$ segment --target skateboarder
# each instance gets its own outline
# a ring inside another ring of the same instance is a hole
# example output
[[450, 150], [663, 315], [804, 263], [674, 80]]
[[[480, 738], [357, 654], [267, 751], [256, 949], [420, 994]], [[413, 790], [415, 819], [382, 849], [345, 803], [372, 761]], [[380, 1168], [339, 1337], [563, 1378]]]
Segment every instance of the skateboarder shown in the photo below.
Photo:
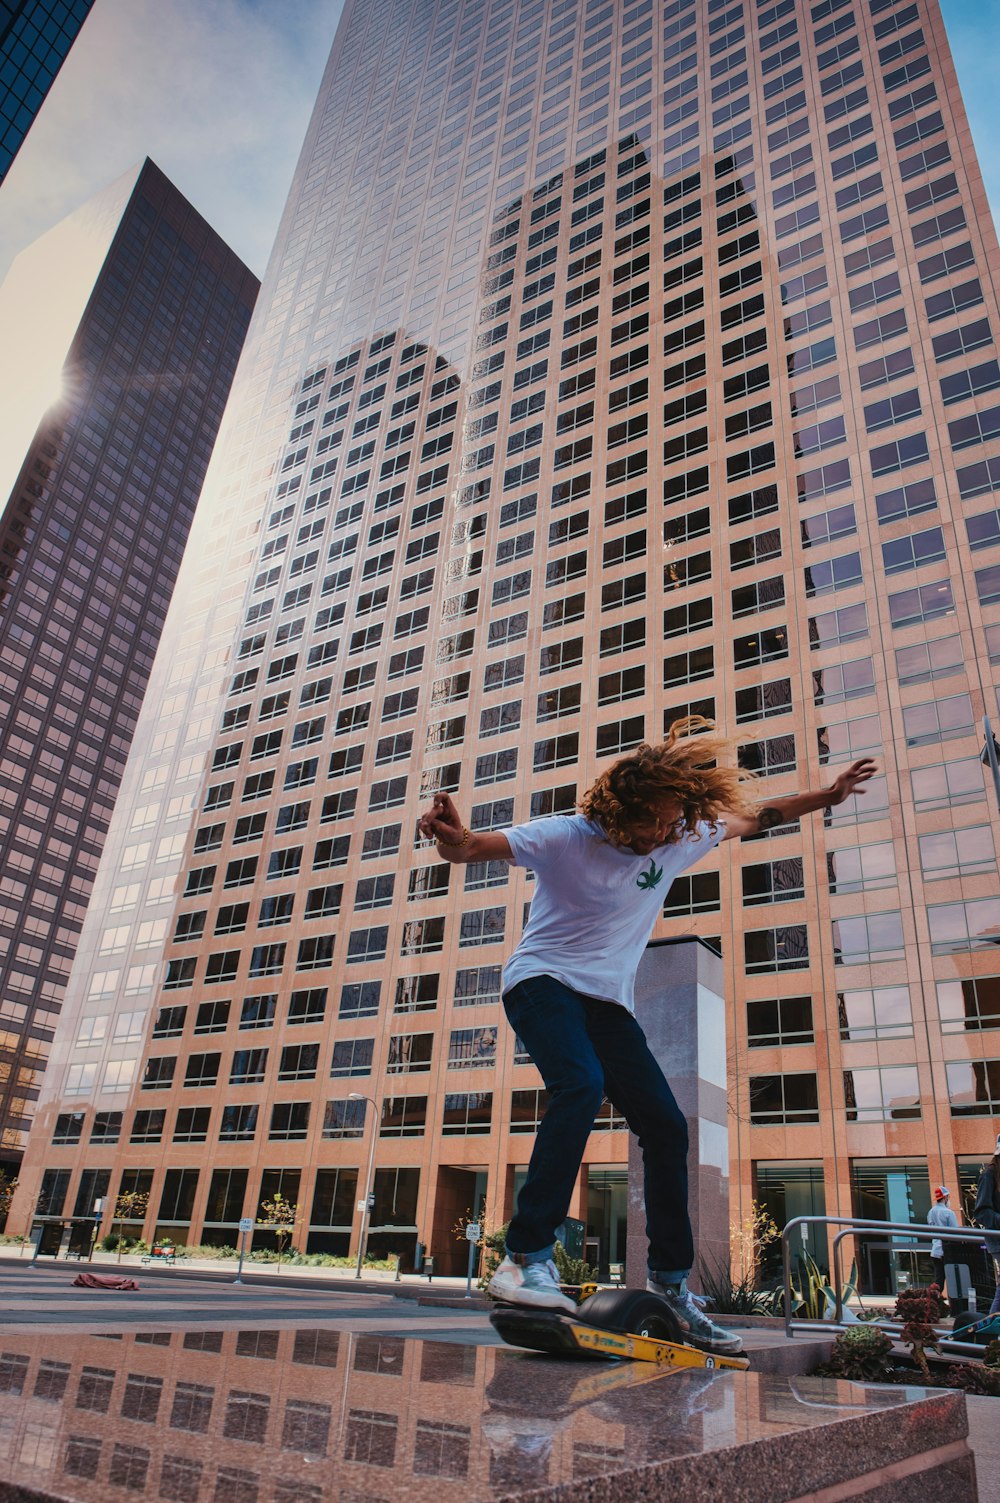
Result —
[[675, 724], [662, 745], [640, 745], [604, 771], [582, 797], [579, 814], [538, 819], [502, 832], [470, 832], [448, 793], [438, 794], [419, 822], [422, 833], [436, 841], [440, 857], [456, 864], [500, 859], [532, 869], [536, 876], [528, 923], [504, 971], [504, 1006], [508, 1019], [542, 1076], [549, 1098], [506, 1240], [506, 1255], [490, 1282], [490, 1293], [508, 1303], [571, 1313], [576, 1307], [561, 1291], [552, 1256], [555, 1231], [568, 1212], [588, 1137], [605, 1094], [624, 1116], [643, 1149], [650, 1289], [668, 1300], [684, 1340], [707, 1351], [731, 1353], [741, 1350], [740, 1339], [708, 1320], [686, 1283], [695, 1256], [687, 1202], [687, 1124], [634, 1016], [634, 975], [673, 879], [726, 838], [744, 837], [837, 803], [856, 792], [877, 770], [870, 758], [857, 761], [826, 789], [770, 799], [763, 808], [751, 799], [752, 775], [736, 767], [736, 743], [718, 734], [710, 721], [693, 717]]

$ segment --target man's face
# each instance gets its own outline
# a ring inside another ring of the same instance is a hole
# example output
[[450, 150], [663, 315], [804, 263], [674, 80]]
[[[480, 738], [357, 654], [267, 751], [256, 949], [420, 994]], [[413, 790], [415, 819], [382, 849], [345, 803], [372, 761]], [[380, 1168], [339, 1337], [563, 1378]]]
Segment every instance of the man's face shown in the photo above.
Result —
[[642, 856], [648, 855], [657, 847], [667, 842], [684, 812], [680, 802], [673, 799], [664, 799], [643, 816], [633, 819], [628, 828], [629, 839], [626, 844], [628, 849]]

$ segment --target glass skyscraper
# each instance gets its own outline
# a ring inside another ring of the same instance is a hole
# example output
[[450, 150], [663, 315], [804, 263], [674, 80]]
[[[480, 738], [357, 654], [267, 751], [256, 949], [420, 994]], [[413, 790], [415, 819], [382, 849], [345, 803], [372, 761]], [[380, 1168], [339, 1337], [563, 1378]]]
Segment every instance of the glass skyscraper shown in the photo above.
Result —
[[[422, 801], [446, 787], [476, 829], [567, 811], [604, 762], [694, 710], [747, 737], [743, 755], [777, 793], [820, 782], [859, 754], [877, 757], [882, 774], [847, 805], [723, 851], [671, 888], [657, 934], [698, 934], [721, 950], [728, 981], [733, 1219], [759, 1199], [782, 1220], [800, 1207], [921, 1217], [932, 1181], [967, 1179], [994, 1142], [1000, 1090], [997, 864], [979, 725], [1000, 684], [1000, 474], [995, 236], [936, 2], [653, 0], [354, 0], [346, 6], [283, 218], [205, 503], [246, 545], [226, 569], [235, 605], [199, 634], [195, 579], [232, 540], [185, 563], [178, 595], [200, 725], [212, 720], [176, 905], [130, 1092], [99, 1087], [119, 1006], [81, 971], [13, 1213], [86, 1211], [94, 1194], [149, 1193], [148, 1227], [183, 1241], [234, 1242], [236, 1221], [277, 1189], [299, 1206], [298, 1244], [317, 1250], [357, 1247], [359, 1178], [377, 1131], [372, 1247], [406, 1252], [419, 1239], [459, 1266], [452, 1225], [482, 1202], [493, 1224], [508, 1216], [545, 1096], [501, 1014], [500, 963], [520, 932], [532, 883], [503, 864], [448, 869], [413, 832]], [[622, 1257], [625, 1124], [609, 1102], [599, 1115], [574, 1207], [607, 1260]], [[106, 908], [91, 904], [92, 947], [112, 946], [111, 877]], [[135, 774], [173, 785], [165, 748]], [[863, 1277], [879, 1288], [892, 1272], [872, 1262]]]
[[[148, 162], [103, 192], [20, 255], [0, 290], [0, 325], [4, 354], [0, 401], [0, 484], [7, 501], [0, 515], [0, 1107], [0, 1162], [15, 1162], [22, 1150], [174, 582], [253, 306], [258, 282], [154, 164]], [[153, 951], [165, 936], [172, 881], [159, 891], [160, 913], [147, 924], [144, 949]]]
[[50, 88], [92, 7], [93, 0], [0, 0], [0, 183], [4, 179]]

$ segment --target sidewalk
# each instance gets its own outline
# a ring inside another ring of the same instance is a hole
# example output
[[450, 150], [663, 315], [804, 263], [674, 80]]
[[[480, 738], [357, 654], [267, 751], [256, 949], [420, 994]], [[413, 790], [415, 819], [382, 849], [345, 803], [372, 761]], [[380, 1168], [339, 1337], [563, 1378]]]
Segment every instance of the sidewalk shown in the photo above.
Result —
[[[244, 1283], [263, 1283], [291, 1288], [314, 1287], [394, 1296], [409, 1299], [464, 1299], [467, 1287], [466, 1277], [436, 1276], [429, 1280], [426, 1276], [406, 1272], [397, 1278], [393, 1271], [363, 1267], [361, 1278], [357, 1279], [355, 1267], [343, 1268], [285, 1263], [257, 1262], [246, 1258], [241, 1276]], [[180, 1257], [172, 1266], [159, 1259], [143, 1261], [140, 1254], [123, 1253], [119, 1261], [117, 1253], [96, 1251], [90, 1261], [42, 1256], [37, 1261], [37, 1266], [122, 1272], [167, 1279], [191, 1275], [229, 1283], [236, 1279], [239, 1259]], [[0, 1265], [29, 1266], [32, 1258], [27, 1248], [20, 1256], [16, 1248], [6, 1245], [0, 1248]], [[486, 1303], [474, 1279], [472, 1285], [473, 1301]]]

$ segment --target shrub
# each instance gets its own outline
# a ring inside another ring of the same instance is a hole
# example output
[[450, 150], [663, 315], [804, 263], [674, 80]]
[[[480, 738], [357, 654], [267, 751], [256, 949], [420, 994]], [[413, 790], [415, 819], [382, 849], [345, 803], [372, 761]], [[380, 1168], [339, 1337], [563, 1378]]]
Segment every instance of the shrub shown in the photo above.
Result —
[[783, 1292], [781, 1288], [763, 1290], [755, 1287], [755, 1277], [752, 1271], [743, 1273], [735, 1279], [729, 1266], [723, 1263], [717, 1263], [711, 1268], [703, 1264], [699, 1271], [702, 1290], [714, 1311], [720, 1314], [774, 1316], [780, 1314], [783, 1303]]
[[836, 1337], [828, 1362], [817, 1370], [821, 1375], [847, 1379], [858, 1382], [884, 1382], [890, 1380], [892, 1373], [892, 1341], [879, 1327], [862, 1324], [847, 1329]]
[[554, 1245], [553, 1259], [558, 1270], [561, 1283], [573, 1286], [598, 1282], [598, 1271], [582, 1259], [575, 1259], [570, 1257], [561, 1243], [557, 1240]]
[[959, 1389], [969, 1394], [1000, 1397], [1000, 1369], [981, 1365], [977, 1362], [951, 1365], [938, 1381], [941, 1386]]
[[895, 1315], [904, 1324], [899, 1339], [905, 1345], [909, 1346], [912, 1357], [926, 1380], [930, 1375], [926, 1354], [927, 1350], [938, 1350], [938, 1335], [932, 1323], [942, 1319], [944, 1311], [940, 1288], [936, 1283], [926, 1287], [917, 1286], [901, 1291], [897, 1297]]

